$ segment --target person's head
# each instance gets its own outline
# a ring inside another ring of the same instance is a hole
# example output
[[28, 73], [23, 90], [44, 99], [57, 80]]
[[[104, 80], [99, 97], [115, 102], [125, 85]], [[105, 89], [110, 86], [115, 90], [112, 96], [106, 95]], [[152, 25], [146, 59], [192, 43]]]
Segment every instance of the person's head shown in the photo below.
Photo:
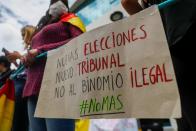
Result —
[[55, 3], [59, 1], [62, 1], [66, 6], [68, 9], [68, 1], [66, 0], [51, 0], [50, 2], [50, 6]]
[[57, 19], [62, 15], [68, 13], [69, 8], [68, 10], [68, 4], [67, 0], [51, 0], [49, 9], [49, 13], [48, 11], [49, 15], [53, 16], [52, 17], [52, 19]]
[[31, 41], [36, 28], [36, 27], [29, 25], [26, 26], [21, 29], [22, 40], [23, 39], [24, 40], [25, 48], [25, 49], [29, 48], [27, 47], [30, 46]]
[[10, 69], [10, 66], [11, 64], [8, 60], [6, 56], [0, 56], [0, 73], [3, 73]]
[[68, 4], [67, 0], [51, 0], [50, 2], [50, 6], [48, 10], [47, 10], [45, 15], [40, 19], [36, 27], [37, 29], [36, 28], [36, 33], [40, 31], [43, 27], [49, 24], [54, 23], [58, 21], [59, 21], [61, 15], [66, 13], [70, 10], [68, 8]]

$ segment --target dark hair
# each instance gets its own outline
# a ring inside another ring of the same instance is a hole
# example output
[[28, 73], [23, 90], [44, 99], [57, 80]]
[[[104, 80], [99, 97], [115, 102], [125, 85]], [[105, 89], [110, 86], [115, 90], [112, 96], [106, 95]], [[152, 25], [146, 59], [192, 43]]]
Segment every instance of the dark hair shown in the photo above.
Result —
[[9, 61], [6, 56], [0, 56], [0, 64], [3, 64], [6, 68], [10, 69], [10, 67], [11, 63]]
[[41, 18], [38, 23], [36, 27], [36, 32], [35, 33], [39, 32], [44, 26], [48, 24], [51, 19], [51, 15], [49, 15], [49, 11], [47, 10], [45, 15], [41, 17]]

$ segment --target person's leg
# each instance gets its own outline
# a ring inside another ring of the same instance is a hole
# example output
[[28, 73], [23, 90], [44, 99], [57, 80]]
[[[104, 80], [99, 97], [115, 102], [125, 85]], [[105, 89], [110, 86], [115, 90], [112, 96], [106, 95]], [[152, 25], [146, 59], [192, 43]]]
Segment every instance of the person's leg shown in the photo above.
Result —
[[[186, 88], [187, 87], [186, 84], [182, 85], [182, 84], [179, 84], [179, 91], [181, 99], [182, 114], [182, 118], [178, 119], [177, 118], [178, 131], [192, 131], [191, 128], [191, 126], [188, 115], [187, 114], [187, 107], [186, 102], [187, 104], [188, 98], [185, 96], [189, 94], [188, 92], [183, 90], [182, 88]], [[182, 80], [181, 79], [182, 83], [185, 83], [183, 82], [187, 80]]]
[[196, 50], [195, 46], [196, 44], [195, 40], [196, 22], [195, 23], [188, 32], [187, 35], [188, 35], [186, 40], [183, 41], [187, 44], [186, 53], [187, 51], [186, 56], [186, 73], [185, 75], [187, 79], [186, 78], [187, 83], [185, 84], [188, 85], [184, 88], [187, 88], [187, 94], [185, 96], [184, 106], [187, 118], [191, 125], [192, 130], [195, 131], [196, 131], [196, 96], [195, 90], [196, 72], [196, 57], [195, 59]]
[[[196, 68], [195, 70], [196, 65], [192, 62], [192, 60], [196, 59], [192, 57], [194, 56], [192, 56], [186, 57], [190, 59], [189, 63], [187, 60], [186, 64], [187, 63], [185, 76], [184, 78], [186, 83], [185, 84], [184, 88], [186, 88], [186, 89], [181, 91], [182, 96], [181, 100], [182, 98], [182, 107], [184, 111], [184, 119], [185, 117], [190, 124], [192, 129], [192, 131], [196, 131], [196, 104], [195, 100], [196, 100], [195, 88]], [[194, 48], [193, 46], [192, 48]], [[190, 50], [191, 52], [191, 49]]]
[[187, 102], [186, 95], [188, 94], [185, 88], [187, 87], [186, 84], [185, 67], [185, 62], [183, 62], [180, 58], [179, 60], [179, 56], [174, 56], [173, 52], [177, 53], [177, 52], [181, 50], [180, 48], [180, 50], [177, 47], [174, 49], [178, 49], [178, 50], [173, 50], [172, 51], [172, 58], [174, 66], [175, 72], [176, 72], [176, 76], [178, 84], [180, 97], [181, 101], [182, 113], [182, 118], [178, 119], [177, 118], [178, 131], [191, 131], [191, 128], [190, 123], [187, 118], [187, 115], [185, 109], [186, 105], [185, 107], [186, 100]]
[[34, 114], [37, 102], [37, 97], [29, 97], [27, 101], [29, 102], [27, 102], [28, 106], [28, 113], [29, 119], [30, 131], [47, 131], [46, 126], [45, 119], [37, 118], [34, 117]]
[[196, 98], [194, 86], [194, 77], [193, 75], [195, 71], [193, 70], [195, 69], [190, 66], [187, 66], [191, 64], [188, 64], [187, 62], [186, 72], [182, 78], [184, 79], [182, 81], [184, 82], [183, 86], [179, 86], [179, 90], [181, 98], [182, 112], [182, 118], [178, 120], [177, 120], [179, 128], [178, 127], [179, 131], [196, 131], [196, 101], [195, 103]]
[[15, 101], [16, 99], [15, 106], [15, 110], [14, 114], [13, 127], [12, 131], [27, 131], [28, 129], [29, 124], [28, 121], [27, 107], [26, 100], [22, 99], [23, 98], [17, 99], [16, 97]]
[[[12, 131], [28, 131], [29, 124], [28, 121], [27, 104], [27, 100], [23, 98], [22, 97], [22, 91], [26, 81], [25, 79], [20, 79], [16, 78], [14, 79], [15, 93], [15, 109], [13, 122], [13, 126]], [[22, 114], [24, 115], [21, 115]]]
[[46, 119], [46, 121], [47, 131], [74, 131], [75, 129], [75, 120], [69, 119]]

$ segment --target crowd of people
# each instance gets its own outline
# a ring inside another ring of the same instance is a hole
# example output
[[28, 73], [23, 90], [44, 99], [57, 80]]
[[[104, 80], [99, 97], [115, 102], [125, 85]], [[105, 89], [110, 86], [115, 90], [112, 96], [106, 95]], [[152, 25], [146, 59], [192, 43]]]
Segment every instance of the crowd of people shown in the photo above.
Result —
[[[4, 72], [1, 75], [1, 84], [5, 83], [10, 76], [12, 72], [10, 68], [10, 63], [15, 63], [18, 58], [21, 63], [19, 64], [25, 65], [26, 69], [18, 74], [14, 77], [15, 91], [15, 99], [16, 97], [15, 110], [13, 124], [13, 131], [27, 131], [28, 129], [34, 131], [64, 131], [62, 130], [75, 131], [75, 121], [70, 119], [51, 119], [35, 118], [34, 114], [41, 85], [46, 59], [37, 60], [35, 61], [36, 56], [42, 53], [56, 48], [67, 43], [72, 39], [82, 34], [85, 30], [84, 26], [80, 19], [74, 14], [69, 12], [67, 0], [51, 0], [50, 6], [45, 15], [41, 19], [36, 27], [32, 26], [25, 26], [21, 31], [22, 36], [24, 41], [24, 49], [28, 52], [23, 55], [16, 51], [12, 52], [7, 52], [5, 56], [1, 56], [0, 61], [0, 72]], [[74, 23], [71, 22], [71, 19], [74, 19]]]
[[[49, 8], [36, 26], [32, 26], [28, 25], [22, 28], [21, 33], [24, 43], [25, 54], [20, 54], [18, 51], [10, 52], [4, 49], [5, 56], [0, 56], [0, 87], [2, 87], [11, 76], [14, 83], [15, 89], [15, 107], [12, 126], [9, 130], [16, 131], [75, 131], [75, 120], [71, 119], [47, 119], [34, 117], [34, 115], [42, 80], [46, 62], [46, 58], [36, 60], [35, 58], [40, 54], [59, 47], [67, 43], [74, 38], [85, 32], [85, 28], [81, 20], [73, 13], [69, 12], [68, 4], [67, 0], [51, 0]], [[196, 131], [196, 104], [194, 100], [196, 96], [194, 93], [194, 74], [195, 70], [194, 61], [194, 33], [196, 18], [196, 4], [195, 0], [177, 0], [174, 4], [161, 10], [161, 13], [171, 53], [176, 74], [181, 98], [182, 110], [182, 118], [177, 120], [179, 131]], [[163, 0], [142, 0], [143, 7], [139, 4], [138, 0], [122, 0], [122, 5], [129, 14], [132, 15], [154, 4], [159, 4]], [[10, 69], [11, 63], [15, 64], [18, 68], [25, 65], [25, 69], [16, 74], [16, 71]], [[145, 119], [140, 122], [149, 123], [152, 121], [163, 121], [165, 120]], [[2, 130], [0, 122], [0, 131], [10, 131], [8, 130]], [[19, 64], [15, 61], [20, 60]], [[12, 77], [13, 73], [16, 76]], [[72, 22], [73, 18], [75, 22]]]

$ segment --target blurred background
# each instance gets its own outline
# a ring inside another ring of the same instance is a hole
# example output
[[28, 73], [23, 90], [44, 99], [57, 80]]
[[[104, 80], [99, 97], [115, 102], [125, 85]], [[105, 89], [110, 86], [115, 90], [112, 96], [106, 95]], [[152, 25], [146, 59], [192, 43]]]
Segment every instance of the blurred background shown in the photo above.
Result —
[[[36, 25], [42, 15], [44, 15], [45, 12], [48, 7], [49, 3], [49, 0], [0, 0], [0, 49], [3, 47], [11, 51], [14, 50], [22, 51], [23, 50], [22, 46], [22, 40], [20, 31], [23, 26], [28, 24], [32, 25]], [[1, 50], [0, 52], [1, 54]]]
[[[22, 44], [22, 40], [20, 32], [21, 28], [26, 25], [36, 25], [39, 20], [45, 13], [48, 8], [49, 4], [49, 0], [0, 0], [0, 49], [5, 48], [9, 50], [10, 51], [16, 50], [21, 52], [23, 51]], [[120, 0], [68, 0], [69, 2], [69, 6], [71, 11], [76, 13], [83, 21], [87, 27], [87, 31], [95, 28], [123, 18], [127, 16], [126, 12], [122, 9], [120, 2]], [[1, 55], [1, 50], [0, 53]]]

